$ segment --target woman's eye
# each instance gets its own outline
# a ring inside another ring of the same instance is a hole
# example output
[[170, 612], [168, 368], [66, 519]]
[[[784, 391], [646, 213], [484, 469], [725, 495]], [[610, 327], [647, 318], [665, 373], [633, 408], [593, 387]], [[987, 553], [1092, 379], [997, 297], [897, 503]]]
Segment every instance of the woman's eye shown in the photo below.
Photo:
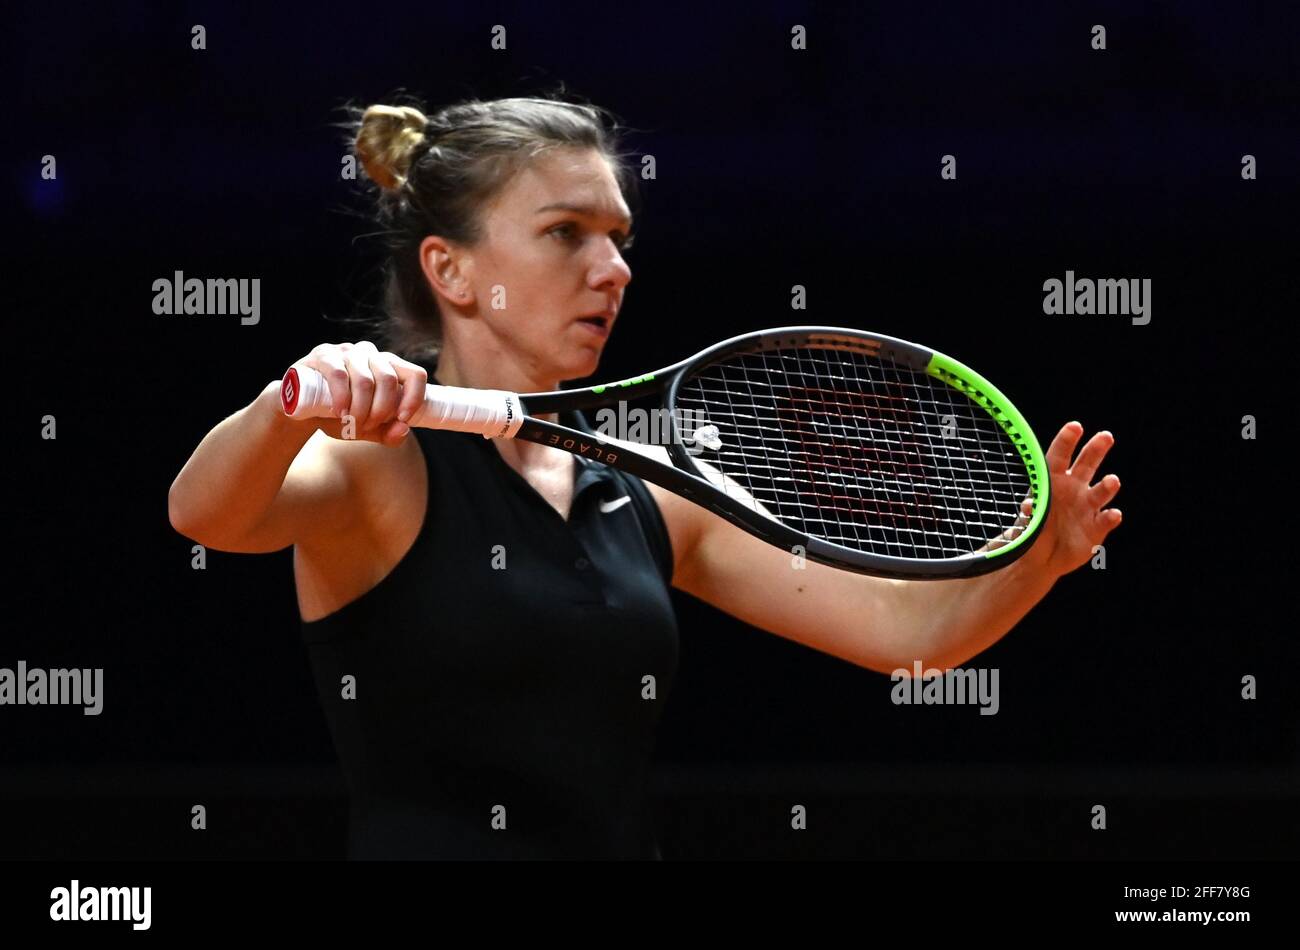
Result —
[[[548, 231], [549, 234], [557, 235], [563, 239], [568, 240], [576, 237], [576, 226], [572, 223], [564, 223], [555, 226]], [[624, 252], [633, 246], [635, 235], [630, 235], [620, 240], [615, 238], [615, 244], [620, 252]]]

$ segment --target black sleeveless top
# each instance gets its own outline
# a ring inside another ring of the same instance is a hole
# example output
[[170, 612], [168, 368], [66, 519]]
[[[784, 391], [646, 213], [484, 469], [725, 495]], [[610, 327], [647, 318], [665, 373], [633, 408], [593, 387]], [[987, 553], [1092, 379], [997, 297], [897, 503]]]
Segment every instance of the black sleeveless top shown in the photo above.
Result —
[[[639, 478], [580, 457], [576, 458], [574, 495], [568, 523], [482, 436], [416, 428], [428, 475], [428, 514], [412, 547], [380, 584], [332, 614], [301, 626], [312, 670], [351, 798], [349, 856], [362, 859], [647, 858], [660, 857], [644, 805], [656, 725], [676, 674], [679, 641], [668, 590], [672, 573], [672, 548], [657, 505]], [[580, 413], [562, 414], [560, 423], [591, 432]]]

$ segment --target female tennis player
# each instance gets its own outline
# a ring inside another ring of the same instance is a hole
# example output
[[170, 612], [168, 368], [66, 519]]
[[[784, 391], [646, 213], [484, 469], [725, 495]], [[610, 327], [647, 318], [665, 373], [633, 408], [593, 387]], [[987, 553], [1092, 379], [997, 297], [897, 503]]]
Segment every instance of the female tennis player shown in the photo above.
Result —
[[[407, 426], [428, 382], [522, 393], [551, 391], [593, 373], [622, 309], [631, 271], [623, 255], [630, 241], [632, 174], [609, 112], [556, 97], [463, 102], [427, 116], [415, 104], [358, 109], [352, 135], [358, 161], [378, 189], [378, 217], [388, 244], [385, 350], [367, 340], [318, 345], [297, 362], [326, 376], [337, 418], [289, 419], [281, 408], [279, 373], [252, 402], [208, 432], [171, 486], [169, 516], [178, 532], [219, 551], [257, 553], [292, 549], [304, 641], [351, 796], [349, 855], [355, 858], [658, 857], [642, 808], [655, 730], [677, 667], [678, 635], [668, 590], [673, 585], [755, 626], [877, 672], [961, 665], [1001, 638], [1064, 574], [1084, 564], [1122, 517], [1108, 506], [1120, 485], [1114, 474], [1092, 483], [1113, 438], [1098, 432], [1074, 455], [1084, 429], [1071, 421], [1050, 442], [1050, 515], [1035, 545], [1015, 563], [985, 576], [939, 582], [890, 580], [804, 563], [670, 492], [600, 463], [530, 442]], [[551, 421], [586, 427], [577, 413]]]

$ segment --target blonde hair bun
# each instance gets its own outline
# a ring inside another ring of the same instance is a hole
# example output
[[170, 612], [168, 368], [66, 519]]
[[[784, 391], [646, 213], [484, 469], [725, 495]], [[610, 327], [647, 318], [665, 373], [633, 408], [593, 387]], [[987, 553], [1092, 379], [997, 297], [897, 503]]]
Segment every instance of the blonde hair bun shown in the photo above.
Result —
[[400, 106], [373, 105], [365, 110], [356, 136], [355, 149], [368, 176], [385, 190], [398, 190], [405, 184], [415, 150], [424, 140], [428, 120], [422, 112], [412, 107]]

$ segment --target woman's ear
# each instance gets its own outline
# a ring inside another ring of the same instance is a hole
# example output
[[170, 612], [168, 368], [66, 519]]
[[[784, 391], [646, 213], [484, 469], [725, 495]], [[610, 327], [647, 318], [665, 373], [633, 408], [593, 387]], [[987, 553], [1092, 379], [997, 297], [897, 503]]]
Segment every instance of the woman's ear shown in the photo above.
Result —
[[454, 304], [464, 306], [472, 302], [473, 296], [467, 270], [472, 267], [472, 261], [464, 250], [455, 246], [438, 236], [427, 236], [421, 243], [419, 251], [422, 271], [434, 290]]

